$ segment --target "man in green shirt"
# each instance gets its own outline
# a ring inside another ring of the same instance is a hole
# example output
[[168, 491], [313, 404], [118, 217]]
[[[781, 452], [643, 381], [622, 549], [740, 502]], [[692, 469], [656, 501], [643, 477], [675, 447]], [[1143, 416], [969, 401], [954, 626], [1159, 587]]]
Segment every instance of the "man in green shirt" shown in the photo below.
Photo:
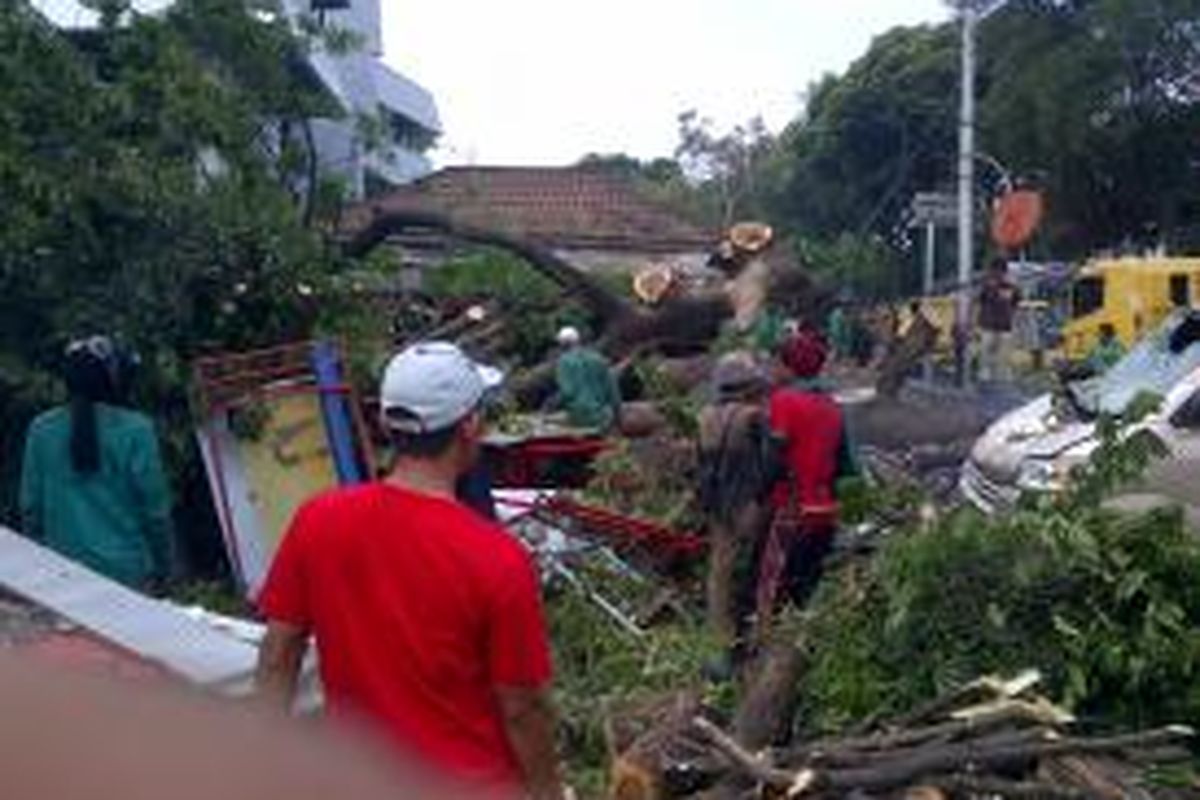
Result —
[[608, 360], [597, 351], [583, 345], [579, 331], [573, 327], [565, 327], [559, 331], [557, 339], [563, 350], [556, 364], [557, 403], [566, 413], [570, 424], [577, 427], [607, 431], [620, 423], [621, 397]]
[[172, 562], [171, 503], [153, 424], [147, 416], [120, 406], [126, 389], [128, 364], [108, 337], [97, 336], [73, 343], [67, 350], [66, 379], [70, 402], [41, 414], [31, 423], [27, 436], [20, 491], [20, 506], [25, 534], [107, 577], [134, 588], [150, 590], [160, 588], [169, 576]]
[[1087, 357], [1087, 366], [1097, 375], [1106, 373], [1122, 359], [1127, 352], [1116, 334], [1115, 328], [1110, 323], [1105, 323], [1100, 326], [1099, 337], [1097, 343]]
[[751, 343], [754, 351], [761, 354], [772, 354], [785, 337], [787, 322], [783, 314], [776, 307], [768, 306], [762, 310], [751, 329]]
[[852, 348], [852, 341], [850, 324], [844, 307], [840, 304], [834, 307], [830, 313], [827, 322], [827, 336], [833, 349], [833, 352], [837, 359], [845, 359], [850, 357]]

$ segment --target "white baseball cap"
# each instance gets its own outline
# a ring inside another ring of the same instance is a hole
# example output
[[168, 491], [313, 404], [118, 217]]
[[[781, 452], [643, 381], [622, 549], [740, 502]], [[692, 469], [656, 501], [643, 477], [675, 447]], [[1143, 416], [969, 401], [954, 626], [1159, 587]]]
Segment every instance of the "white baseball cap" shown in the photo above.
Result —
[[575, 345], [580, 343], [582, 338], [578, 329], [572, 326], [565, 326], [559, 330], [556, 337], [558, 344], [565, 346]]
[[390, 429], [406, 433], [432, 433], [450, 428], [479, 407], [488, 391], [500, 385], [504, 376], [501, 370], [473, 362], [460, 348], [448, 342], [425, 342], [410, 346], [392, 358], [384, 372], [380, 393], [384, 424]]

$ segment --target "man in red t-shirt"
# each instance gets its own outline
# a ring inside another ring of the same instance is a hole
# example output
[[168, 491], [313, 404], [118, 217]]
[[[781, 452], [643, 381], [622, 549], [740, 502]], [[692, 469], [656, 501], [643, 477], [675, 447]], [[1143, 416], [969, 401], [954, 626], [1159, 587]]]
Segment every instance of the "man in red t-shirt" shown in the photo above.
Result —
[[768, 404], [772, 430], [785, 441], [786, 478], [777, 485], [772, 497], [773, 518], [760, 565], [757, 607], [760, 624], [767, 624], [777, 603], [779, 591], [784, 588], [793, 604], [801, 607], [808, 599], [821, 577], [823, 564], [832, 547], [837, 521], [836, 481], [857, 471], [842, 409], [819, 381], [828, 355], [828, 345], [819, 331], [809, 328], [793, 334], [779, 347], [778, 360], [783, 372]]
[[259, 689], [269, 701], [284, 709], [291, 704], [308, 635], [315, 636], [328, 711], [333, 718], [362, 724], [383, 734], [401, 754], [470, 785], [497, 793], [558, 800], [563, 792], [554, 745], [554, 719], [549, 693], [551, 666], [536, 574], [529, 556], [516, 539], [455, 500], [455, 483], [477, 459], [482, 427], [479, 408], [487, 388], [480, 369], [452, 344], [425, 342], [396, 355], [385, 372], [380, 396], [384, 419], [393, 437], [398, 459], [391, 475], [377, 483], [333, 491], [308, 502], [298, 511], [274, 561], [257, 604], [270, 625], [260, 653]]

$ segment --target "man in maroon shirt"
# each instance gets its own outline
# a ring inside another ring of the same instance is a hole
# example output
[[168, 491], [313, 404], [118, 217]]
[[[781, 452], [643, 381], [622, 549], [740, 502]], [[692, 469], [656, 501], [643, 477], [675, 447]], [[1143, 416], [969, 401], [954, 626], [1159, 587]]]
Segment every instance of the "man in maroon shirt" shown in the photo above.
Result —
[[1021, 301], [1021, 294], [1018, 288], [1008, 277], [1008, 264], [1003, 258], [996, 258], [991, 264], [983, 281], [978, 303], [978, 321], [981, 339], [980, 366], [980, 380], [984, 382], [1009, 382], [1012, 378], [1012, 354], [1016, 313]]
[[332, 491], [300, 508], [276, 556], [258, 604], [270, 625], [260, 653], [259, 686], [265, 698], [282, 709], [290, 706], [308, 636], [315, 636], [328, 711], [332, 717], [377, 731], [403, 756], [493, 795], [556, 799], [564, 796], [554, 746], [554, 718], [549, 693], [551, 665], [535, 570], [527, 553], [515, 539], [455, 500], [455, 482], [476, 461], [482, 429], [479, 408], [486, 389], [479, 367], [450, 343], [426, 343], [411, 347], [391, 360], [383, 380], [380, 402], [398, 454], [393, 472], [379, 483]]

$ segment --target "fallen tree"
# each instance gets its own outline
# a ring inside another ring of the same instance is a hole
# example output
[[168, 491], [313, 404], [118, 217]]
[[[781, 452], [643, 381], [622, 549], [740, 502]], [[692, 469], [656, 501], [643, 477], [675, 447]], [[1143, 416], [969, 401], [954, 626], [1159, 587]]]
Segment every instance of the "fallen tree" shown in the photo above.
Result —
[[537, 243], [502, 231], [461, 224], [444, 214], [420, 211], [394, 211], [375, 216], [355, 226], [342, 245], [344, 253], [353, 258], [361, 258], [393, 236], [412, 230], [436, 231], [450, 238], [475, 245], [495, 247], [517, 254], [533, 268], [570, 293], [579, 297], [605, 326], [634, 312], [634, 305]]
[[[435, 231], [449, 238], [476, 245], [500, 248], [518, 255], [534, 268], [588, 308], [598, 327], [598, 347], [615, 361], [622, 361], [638, 354], [653, 353], [693, 354], [707, 350], [718, 337], [724, 324], [735, 315], [735, 302], [732, 290], [714, 290], [670, 298], [655, 307], [640, 306], [616, 293], [537, 242], [499, 230], [460, 223], [447, 214], [423, 211], [391, 211], [353, 222], [343, 243], [343, 252], [352, 257], [362, 257], [391, 237], [412, 230]], [[814, 317], [824, 298], [805, 270], [786, 264], [781, 259], [761, 274], [769, 279], [769, 285], [762, 288], [772, 302], [796, 316]], [[551, 374], [548, 364], [529, 371], [513, 388], [520, 398], [534, 401], [544, 392]], [[744, 278], [736, 274], [731, 276], [731, 287]]]
[[[924, 515], [922, 501], [907, 484], [873, 499], [903, 508], [863, 508], [853, 535], [842, 533], [829, 578], [813, 605], [794, 620], [795, 630], [748, 671], [725, 707], [697, 714], [707, 721], [682, 729], [677, 718], [648, 731], [619, 757], [624, 775], [637, 775], [625, 797], [655, 799], [704, 793], [709, 800], [747, 796], [757, 783], [771, 788], [775, 796], [896, 796], [920, 789], [913, 797], [1111, 798], [1149, 795], [1140, 789], [1144, 764], [1187, 760], [1190, 734], [1169, 724], [1200, 718], [1199, 696], [1186, 689], [1200, 670], [1200, 544], [1176, 511], [1124, 515], [1104, 510], [1102, 498], [1131, 478], [1159, 451], [1150, 439], [1125, 435], [1120, 423], [1102, 423], [1102, 444], [1091, 465], [1077, 473], [1072, 489], [1061, 497], [1030, 500], [1010, 514], [987, 519], [965, 508]], [[1063, 701], [1063, 709], [1029, 694], [1033, 680], [962, 682], [974, 675], [1018, 670], [1036, 664], [1049, 693]], [[682, 773], [706, 785], [673, 794]], [[862, 528], [875, 528], [866, 549], [856, 546]], [[1087, 729], [1073, 726], [1074, 713], [1087, 718]], [[707, 744], [708, 754], [694, 752], [697, 737]], [[725, 767], [713, 770], [714, 755]]]

